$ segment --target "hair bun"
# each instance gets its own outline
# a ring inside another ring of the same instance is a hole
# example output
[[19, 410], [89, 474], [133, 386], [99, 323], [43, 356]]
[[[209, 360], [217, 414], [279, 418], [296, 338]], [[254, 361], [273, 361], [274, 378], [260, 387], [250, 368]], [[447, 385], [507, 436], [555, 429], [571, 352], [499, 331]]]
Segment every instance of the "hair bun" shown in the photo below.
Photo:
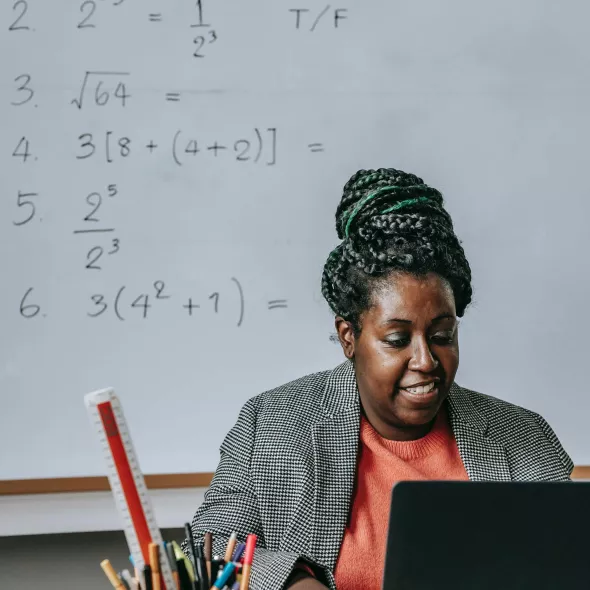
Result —
[[395, 271], [406, 272], [422, 276], [434, 272], [449, 282], [453, 291], [457, 316], [462, 317], [472, 297], [471, 270], [460, 242], [454, 232], [452, 219], [445, 209], [441, 193], [423, 182], [422, 178], [395, 169], [359, 170], [345, 185], [343, 196], [336, 213], [336, 223], [338, 235], [342, 241], [329, 253], [322, 275], [322, 293], [334, 313], [352, 323], [356, 334], [360, 334], [362, 313], [371, 305], [371, 293], [375, 282]]
[[368, 219], [394, 211], [405, 207], [420, 206], [430, 202], [440, 207], [444, 203], [440, 192], [425, 184], [422, 179], [412, 174], [392, 168], [381, 168], [377, 170], [360, 170], [352, 176], [344, 186], [342, 198], [336, 212], [336, 230], [340, 239], [345, 239]]

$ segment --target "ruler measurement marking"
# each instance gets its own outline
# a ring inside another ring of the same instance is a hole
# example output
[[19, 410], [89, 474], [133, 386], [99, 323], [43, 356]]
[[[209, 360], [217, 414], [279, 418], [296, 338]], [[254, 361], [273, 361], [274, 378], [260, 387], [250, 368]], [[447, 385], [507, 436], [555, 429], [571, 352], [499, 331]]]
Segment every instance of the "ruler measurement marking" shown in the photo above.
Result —
[[125, 497], [130, 516], [139, 539], [142, 551], [143, 558], [145, 563], [149, 563], [149, 554], [147, 549], [151, 540], [151, 534], [149, 530], [145, 515], [142, 511], [137, 508], [136, 503], [139, 499], [137, 487], [132, 483], [133, 478], [126, 451], [123, 447], [115, 417], [110, 402], [104, 402], [97, 405], [107, 436], [108, 443], [112, 454], [114, 458], [122, 488], [122, 492]]
[[[100, 441], [107, 462], [109, 481], [117, 507], [122, 518], [127, 542], [137, 565], [141, 568], [144, 563], [149, 563], [148, 552], [149, 542], [162, 544], [162, 537], [152, 510], [149, 495], [139, 466], [120, 402], [112, 389], [86, 395], [86, 404]], [[171, 589], [175, 587], [171, 572], [167, 560], [161, 560], [162, 590]]]

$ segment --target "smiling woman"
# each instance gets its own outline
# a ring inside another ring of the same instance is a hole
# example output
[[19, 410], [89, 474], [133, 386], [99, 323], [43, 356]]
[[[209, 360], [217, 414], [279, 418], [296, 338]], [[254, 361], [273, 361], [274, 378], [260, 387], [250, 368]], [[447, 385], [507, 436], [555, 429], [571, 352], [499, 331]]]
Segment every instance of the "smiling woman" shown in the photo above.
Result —
[[213, 532], [216, 553], [223, 554], [231, 530], [243, 541], [249, 532], [259, 535], [251, 581], [252, 589], [283, 588], [379, 589], [381, 584], [390, 494], [394, 482], [411, 479], [530, 480], [569, 480], [573, 465], [548, 424], [540, 415], [502, 401], [461, 387], [454, 381], [459, 363], [458, 321], [471, 301], [471, 271], [440, 193], [415, 176], [393, 168], [358, 172], [347, 183], [335, 218], [340, 244], [329, 254], [322, 278], [322, 293], [335, 315], [335, 324], [346, 361], [335, 369], [307, 376], [250, 399], [221, 446], [221, 459], [202, 506], [196, 512], [192, 525], [194, 539], [202, 545], [206, 531]]
[[392, 440], [413, 440], [426, 435], [452, 385], [459, 363], [457, 323], [452, 289], [444, 279], [432, 273], [422, 277], [396, 272], [383, 279], [379, 287], [375, 286], [370, 306], [362, 316], [362, 329], [356, 332], [352, 324], [341, 317], [337, 317], [336, 324], [345, 355], [353, 361], [364, 415], [382, 437]]

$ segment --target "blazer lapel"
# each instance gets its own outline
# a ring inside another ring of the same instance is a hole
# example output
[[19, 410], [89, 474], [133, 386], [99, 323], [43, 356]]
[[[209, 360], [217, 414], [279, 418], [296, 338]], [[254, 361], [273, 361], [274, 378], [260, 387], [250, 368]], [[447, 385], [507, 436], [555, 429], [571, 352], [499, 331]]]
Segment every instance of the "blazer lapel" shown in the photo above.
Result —
[[314, 462], [314, 515], [312, 541], [312, 556], [333, 571], [348, 518], [355, 479], [360, 425], [360, 404], [353, 365], [348, 361], [332, 371], [325, 390], [323, 401], [324, 418], [312, 427]]
[[485, 416], [479, 413], [466, 392], [458, 384], [453, 383], [447, 401], [450, 422], [458, 447], [461, 457], [470, 480], [477, 481], [508, 481], [512, 479], [505, 448], [502, 444], [488, 436], [488, 422]]

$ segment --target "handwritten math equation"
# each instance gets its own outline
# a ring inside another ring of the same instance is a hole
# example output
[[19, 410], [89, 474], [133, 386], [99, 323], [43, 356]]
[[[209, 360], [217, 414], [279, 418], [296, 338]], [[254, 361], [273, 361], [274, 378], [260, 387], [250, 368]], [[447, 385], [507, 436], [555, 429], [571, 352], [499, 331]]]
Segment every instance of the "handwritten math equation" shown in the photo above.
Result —
[[[111, 314], [122, 322], [129, 320], [147, 320], [156, 315], [163, 313], [173, 314], [177, 317], [198, 318], [204, 315], [230, 315], [235, 321], [236, 327], [241, 327], [244, 322], [246, 310], [246, 300], [243, 285], [237, 277], [231, 277], [227, 286], [214, 290], [204, 291], [199, 295], [173, 292], [163, 280], [156, 280], [143, 291], [134, 290], [123, 284], [111, 293], [89, 293], [87, 300], [86, 317], [94, 319], [104, 318]], [[19, 311], [22, 318], [30, 320], [37, 318], [47, 317], [50, 313], [38, 299], [35, 288], [29, 286], [24, 293], [20, 302]], [[288, 308], [288, 300], [284, 298], [257, 301], [257, 307], [269, 312]], [[230, 293], [231, 288], [234, 292]]]
[[[330, 4], [321, 7], [295, 6], [285, 9], [284, 25], [303, 31], [315, 32], [323, 28], [342, 29], [345, 22], [349, 20], [349, 9], [341, 6], [337, 7]], [[121, 11], [128, 5], [134, 4], [134, 0], [77, 0], [72, 2], [72, 27], [88, 33], [105, 26], [105, 19], [117, 17], [117, 10]], [[207, 46], [217, 43], [219, 36], [215, 24], [205, 17], [205, 0], [192, 1], [193, 19], [189, 24], [183, 23], [185, 27], [195, 32], [191, 39], [191, 52], [195, 58], [206, 58]], [[14, 0], [12, 6], [12, 19], [8, 27], [9, 32], [35, 32], [45, 24], [35, 17], [35, 5], [42, 0]], [[155, 26], [169, 19], [180, 20], [181, 16], [178, 10], [173, 11], [163, 3], [165, 8], [163, 12], [144, 12], [144, 18]]]
[[[63, 92], [53, 94], [61, 116], [70, 119], [53, 142], [60, 162], [75, 179], [91, 178], [84, 189], [59, 188], [59, 194], [75, 210], [75, 221], [64, 231], [73, 239], [80, 278], [111, 275], [114, 260], [125, 260], [127, 239], [117, 227], [117, 214], [134, 189], [128, 178], [142, 167], [149, 169], [155, 161], [172, 178], [171, 169], [181, 174], [250, 166], [269, 171], [281, 165], [284, 153], [305, 155], [320, 160], [327, 148], [323, 138], [299, 133], [295, 143], [274, 116], [259, 117], [247, 125], [229, 123], [200, 127], [197, 120], [204, 115], [195, 107], [195, 118], [187, 119], [180, 110], [200, 95], [184, 79], [166, 89], [152, 85], [146, 93], [146, 80], [131, 67], [118, 68], [112, 61], [101, 66], [101, 51], [87, 41], [107, 43], [115, 22], [143, 21], [143, 26], [153, 32], [157, 52], [163, 54], [158, 45], [170, 41], [170, 35], [157, 35], [171, 22], [178, 28], [179, 42], [173, 47], [186, 52], [182, 56], [198, 73], [199, 65], [222, 59], [217, 49], [229, 41], [221, 19], [231, 16], [209, 0], [188, 0], [176, 3], [152, 2], [148, 6], [137, 0], [71, 0], [59, 14], [60, 27], [76, 46], [80, 43], [81, 60], [87, 59], [83, 49], [92, 47], [89, 62], [77, 61], [65, 73]], [[9, 78], [1, 81], [8, 100], [2, 107], [10, 110], [11, 125], [5, 132], [14, 185], [13, 193], [6, 196], [10, 214], [0, 222], [4, 229], [12, 227], [17, 236], [27, 239], [49, 215], [56, 202], [50, 195], [58, 192], [40, 180], [35, 167], [52, 162], [53, 153], [43, 153], [48, 133], [43, 124], [31, 125], [31, 120], [52, 121], [45, 100], [48, 77], [35, 61], [35, 52], [17, 52], [40, 35], [52, 34], [44, 0], [7, 0], [0, 32], [19, 56]], [[230, 312], [225, 292], [212, 290], [206, 297], [171, 294], [163, 281], [156, 281], [144, 293], [136, 293], [123, 284], [109, 292], [88, 294], [87, 319], [97, 320], [112, 314], [121, 321], [135, 317], [147, 319], [164, 307], [192, 318], [206, 314], [234, 313], [237, 327], [244, 322], [245, 300], [241, 282], [233, 276], [230, 283], [239, 304]], [[344, 35], [353, 16], [344, 5], [305, 3], [282, 7], [276, 26], [292, 32], [291, 41], [324, 34]], [[41, 285], [23, 275], [23, 288], [13, 306], [24, 320], [36, 320], [52, 314], [42, 300]], [[125, 124], [134, 110], [145, 111], [148, 98], [155, 117], [143, 125]], [[185, 118], [170, 125], [148, 125], [161, 112]], [[276, 298], [265, 303], [269, 311], [288, 307], [286, 299]], [[34, 113], [45, 115], [43, 119], [33, 118]], [[54, 67], [62, 67], [58, 56]]]

